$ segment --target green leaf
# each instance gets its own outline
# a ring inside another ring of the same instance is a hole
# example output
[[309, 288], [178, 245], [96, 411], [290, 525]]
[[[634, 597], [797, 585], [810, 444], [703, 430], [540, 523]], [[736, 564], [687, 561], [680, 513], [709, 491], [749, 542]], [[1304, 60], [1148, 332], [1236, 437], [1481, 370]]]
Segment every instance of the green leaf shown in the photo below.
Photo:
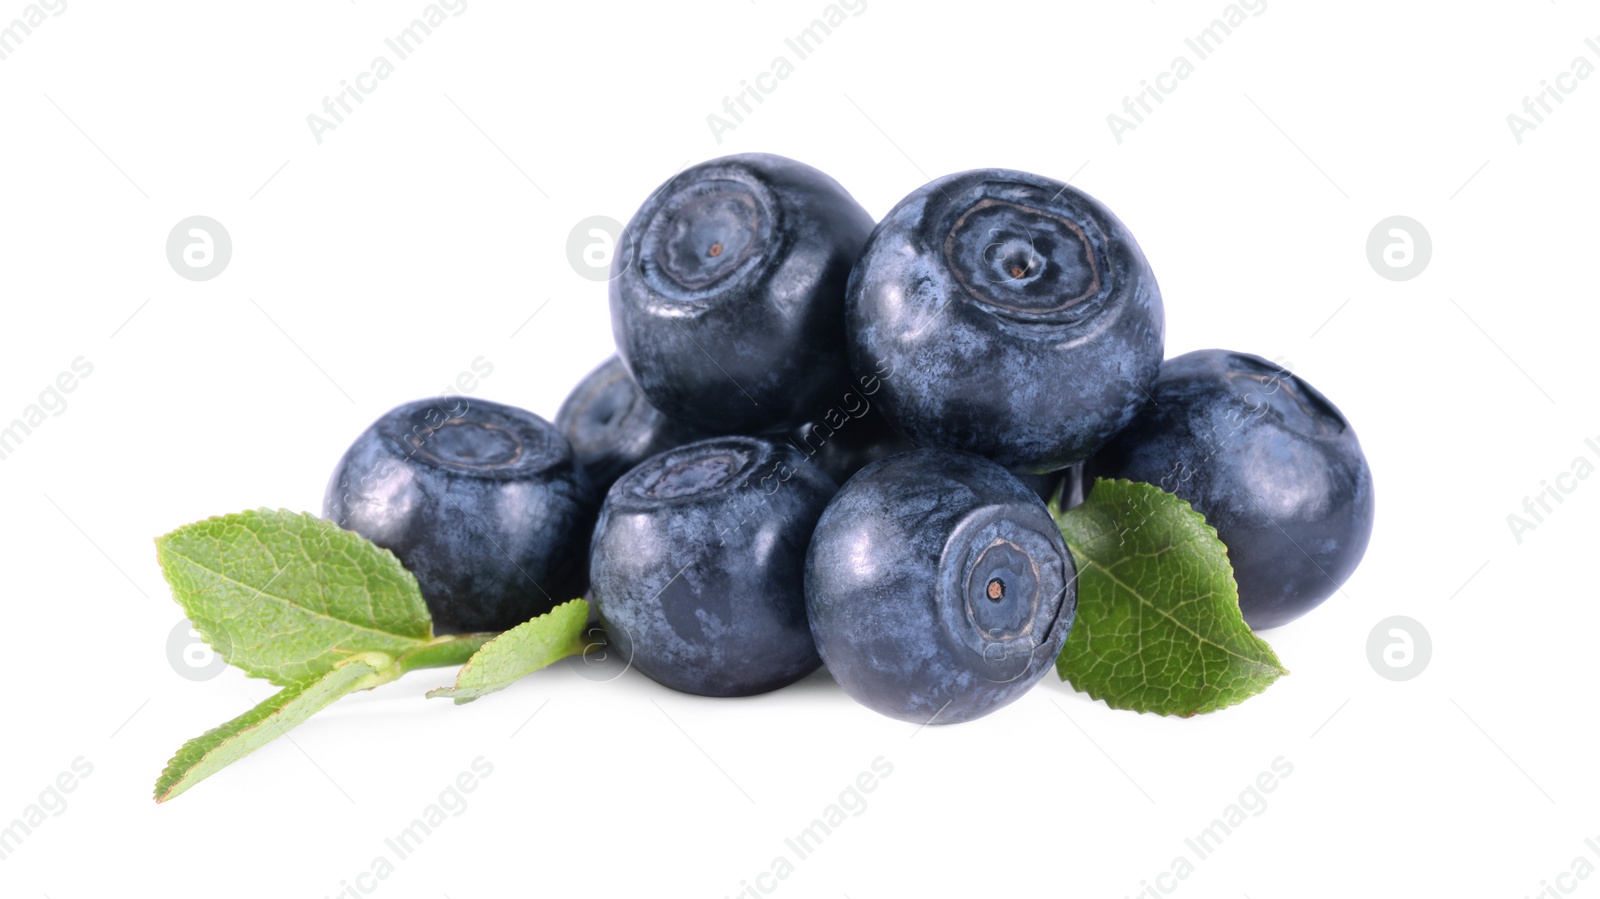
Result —
[[1116, 708], [1186, 717], [1226, 708], [1261, 692], [1287, 672], [1269, 646], [1250, 631], [1239, 610], [1236, 586], [1225, 548], [1210, 525], [1188, 503], [1149, 484], [1098, 480], [1086, 502], [1056, 518], [1078, 566], [1078, 611], [1066, 645], [1057, 661], [1058, 674], [1076, 688]]
[[583, 653], [587, 645], [582, 633], [588, 618], [589, 605], [585, 600], [575, 599], [559, 605], [549, 612], [507, 631], [483, 645], [461, 670], [453, 687], [436, 689], [426, 694], [429, 698], [453, 698], [458, 705], [505, 688], [521, 678], [564, 658]]
[[319, 679], [287, 687], [247, 712], [185, 744], [171, 760], [156, 783], [154, 794], [157, 802], [165, 802], [304, 721], [342, 696], [383, 683], [386, 672], [394, 670], [394, 660], [380, 653], [350, 658], [336, 665]]
[[175, 597], [199, 633], [228, 662], [281, 686], [310, 682], [330, 671], [342, 660], [361, 653], [403, 654], [432, 639], [431, 620], [415, 579], [392, 554], [356, 534], [307, 514], [263, 509], [212, 518], [186, 526], [157, 539], [158, 558]]
[[171, 760], [155, 785], [156, 802], [164, 802], [293, 728], [344, 695], [388, 683], [410, 671], [430, 667], [448, 667], [463, 664], [490, 639], [490, 634], [466, 634], [438, 637], [397, 658], [381, 653], [366, 653], [345, 658], [318, 678], [287, 686], [277, 694], [242, 715], [186, 743]]

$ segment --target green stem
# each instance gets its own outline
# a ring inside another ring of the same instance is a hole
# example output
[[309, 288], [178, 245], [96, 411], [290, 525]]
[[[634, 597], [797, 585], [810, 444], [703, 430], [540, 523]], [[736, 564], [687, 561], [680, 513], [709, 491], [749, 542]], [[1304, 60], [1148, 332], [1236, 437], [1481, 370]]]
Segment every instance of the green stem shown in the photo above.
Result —
[[392, 656], [382, 653], [366, 653], [351, 658], [363, 658], [366, 663], [377, 669], [375, 673], [361, 679], [351, 690], [366, 690], [392, 682], [410, 671], [426, 668], [457, 667], [464, 665], [484, 644], [496, 637], [498, 633], [473, 633], [439, 637], [398, 656]]
[[499, 633], [474, 633], [438, 637], [423, 646], [400, 655], [395, 661], [396, 676], [410, 671], [424, 668], [457, 667], [465, 664], [485, 643], [496, 637]]
[[[461, 666], [497, 633], [478, 633], [438, 637], [397, 656], [381, 652], [354, 653], [316, 681], [289, 686], [248, 712], [184, 745], [157, 782], [156, 801], [164, 802], [293, 727], [346, 694], [386, 684], [418, 668]], [[356, 677], [339, 680], [341, 668], [356, 665], [365, 667], [347, 669]], [[271, 720], [274, 726], [269, 730], [262, 726]]]

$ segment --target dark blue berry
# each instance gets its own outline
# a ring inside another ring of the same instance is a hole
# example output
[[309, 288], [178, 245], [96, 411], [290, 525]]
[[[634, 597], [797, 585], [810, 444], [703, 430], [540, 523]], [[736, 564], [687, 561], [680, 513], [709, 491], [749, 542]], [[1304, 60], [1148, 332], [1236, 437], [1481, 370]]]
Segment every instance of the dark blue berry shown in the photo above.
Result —
[[885, 364], [894, 370], [876, 403], [886, 419], [914, 444], [972, 451], [1019, 471], [1049, 472], [1082, 460], [1128, 423], [1145, 400], [1163, 355], [1164, 315], [1160, 293], [1148, 263], [1127, 228], [1099, 202], [1064, 183], [1018, 171], [985, 169], [938, 178], [903, 199], [874, 230], [850, 280], [847, 305], [851, 358], [858, 370]]
[[569, 442], [554, 426], [529, 411], [493, 402], [457, 396], [407, 403], [386, 413], [356, 439], [332, 473], [323, 502], [324, 517], [390, 550], [417, 578], [437, 633], [504, 631], [583, 593], [586, 583], [587, 544], [599, 498], [575, 460]]
[[1228, 549], [1244, 618], [1253, 629], [1261, 630], [1292, 622], [1330, 597], [1356, 569], [1368, 545], [1374, 519], [1373, 477], [1355, 432], [1339, 409], [1305, 380], [1258, 356], [1213, 349], [1192, 352], [1167, 361], [1151, 389], [1152, 401], [1133, 422], [1087, 464], [1087, 477], [1122, 478], [1154, 484], [1188, 501], [1213, 526]]
[[845, 351], [843, 310], [846, 281], [874, 220], [835, 180], [800, 162], [768, 154], [744, 154], [717, 159], [691, 167], [663, 184], [637, 211], [622, 235], [628, 250], [616, 254], [610, 292], [613, 331], [618, 352], [646, 397], [661, 412], [712, 433], [782, 433], [820, 415], [852, 382]]
[[594, 533], [591, 556], [592, 595], [607, 633], [622, 656], [653, 680], [679, 691], [710, 696], [742, 696], [776, 690], [814, 671], [821, 665], [806, 618], [803, 582], [805, 554], [815, 524], [836, 487], [795, 449], [757, 438], [729, 436], [692, 443], [654, 456], [618, 480], [608, 492]]
[[639, 390], [618, 357], [612, 356], [583, 378], [564, 401], [557, 413], [555, 423], [572, 444], [577, 460], [602, 494], [624, 473], [649, 457], [667, 449], [710, 436], [699, 430], [665, 416], [653, 407]]
[[806, 568], [807, 608], [819, 652], [832, 675], [852, 698], [883, 714], [915, 723], [954, 723], [981, 717], [1015, 700], [1049, 670], [1064, 645], [1076, 611], [1075, 566], [1061, 534], [1039, 497], [999, 465], [966, 452], [921, 448], [872, 463], [856, 474], [840, 491], [821, 518], [813, 537]]

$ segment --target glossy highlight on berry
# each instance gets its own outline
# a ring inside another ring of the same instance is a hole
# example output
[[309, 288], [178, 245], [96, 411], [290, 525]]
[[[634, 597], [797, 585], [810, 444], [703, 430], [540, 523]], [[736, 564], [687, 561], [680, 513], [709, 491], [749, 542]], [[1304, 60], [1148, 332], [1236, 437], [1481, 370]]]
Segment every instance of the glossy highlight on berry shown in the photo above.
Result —
[[878, 404], [884, 418], [915, 445], [967, 450], [1020, 472], [1047, 473], [1083, 460], [1133, 418], [1158, 370], [1164, 348], [1164, 309], [1154, 274], [1128, 229], [1101, 203], [1064, 183], [1024, 172], [987, 168], [940, 178], [906, 196], [877, 226], [851, 276], [846, 308], [851, 360], [858, 369], [888, 363], [899, 375], [886, 383]]
[[851, 697], [882, 714], [919, 724], [964, 722], [986, 715], [1017, 699], [1050, 669], [1068, 636], [1076, 612], [1075, 564], [1053, 519], [1033, 491], [995, 463], [960, 451], [919, 449], [868, 464], [842, 488], [818, 523], [806, 564], [806, 603], [817, 647], [831, 674]]
[[845, 350], [843, 304], [848, 276], [873, 225], [872, 217], [832, 178], [797, 161], [769, 154], [743, 154], [715, 159], [686, 169], [653, 192], [630, 221], [622, 237], [639, 252], [619, 254], [610, 289], [613, 334], [619, 355], [650, 403], [667, 415], [708, 433], [780, 434], [822, 414], [852, 381]]
[[622, 474], [656, 453], [710, 436], [699, 430], [670, 418], [652, 407], [632, 379], [618, 357], [612, 356], [584, 377], [563, 402], [556, 415], [555, 424], [569, 439], [579, 462], [602, 495]]
[[592, 595], [609, 637], [638, 670], [659, 683], [684, 692], [710, 696], [744, 696], [776, 690], [816, 670], [821, 664], [806, 617], [803, 581], [805, 554], [814, 526], [837, 487], [794, 448], [756, 438], [731, 436], [712, 438], [669, 450], [646, 461], [611, 486], [591, 543]]
[[1123, 478], [1151, 483], [1186, 500], [1211, 523], [1229, 553], [1244, 619], [1256, 631], [1276, 627], [1299, 618], [1333, 595], [1358, 566], [1369, 542], [1374, 516], [1372, 473], [1354, 430], [1336, 406], [1302, 378], [1259, 356], [1214, 349], [1191, 352], [1167, 361], [1152, 388], [1152, 401], [1133, 423], [1085, 465], [1087, 478]]
[[325, 494], [322, 516], [392, 551], [417, 578], [438, 634], [495, 631], [512, 628], [583, 592], [587, 574], [583, 549], [598, 506], [598, 495], [577, 463], [569, 442], [554, 426], [525, 409], [458, 396], [411, 402], [389, 411], [358, 437], [334, 469]]

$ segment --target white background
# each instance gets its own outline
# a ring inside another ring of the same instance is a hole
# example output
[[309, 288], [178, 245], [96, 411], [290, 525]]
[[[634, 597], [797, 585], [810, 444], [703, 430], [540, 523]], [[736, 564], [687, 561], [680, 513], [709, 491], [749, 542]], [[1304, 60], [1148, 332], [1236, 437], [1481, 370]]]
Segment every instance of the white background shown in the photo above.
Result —
[[[1226, 3], [899, 4], [867, 0], [801, 62], [784, 44], [823, 10], [823, 2], [522, 6], [477, 2], [446, 21], [319, 144], [305, 118], [380, 55], [425, 3], [117, 4], [70, 0], [0, 60], [0, 426], [82, 356], [94, 372], [0, 464], [6, 619], [1, 827], [81, 757], [93, 771], [0, 865], [0, 893], [61, 899], [126, 893], [334, 897], [477, 757], [494, 766], [467, 804], [375, 888], [377, 896], [736, 895], [879, 756], [893, 771], [789, 878], [759, 882], [792, 897], [1034, 894], [1098, 896], [1532, 896], [1549, 886], [1600, 896], [1600, 878], [1556, 880], [1600, 833], [1593, 747], [1596, 605], [1593, 571], [1600, 479], [1561, 481], [1574, 491], [1519, 542], [1506, 518], [1600, 443], [1594, 376], [1598, 76], [1584, 81], [1519, 143], [1505, 118], [1581, 56], [1600, 66], [1600, 14], [1580, 2], [1271, 4], [1247, 19], [1135, 129], [1114, 138], [1106, 117], [1171, 64]], [[151, 538], [196, 518], [258, 506], [318, 510], [326, 474], [350, 439], [393, 404], [440, 392], [481, 355], [494, 366], [474, 394], [552, 415], [570, 385], [611, 351], [604, 286], [568, 261], [568, 232], [590, 215], [621, 220], [682, 164], [754, 149], [797, 157], [836, 176], [876, 217], [931, 176], [996, 165], [1070, 179], [1112, 207], [1140, 239], [1166, 295], [1169, 355], [1214, 345], [1281, 358], [1340, 405], [1360, 434], [1375, 473], [1378, 519], [1367, 559], [1342, 592], [1310, 617], [1266, 635], [1293, 674], [1241, 707], [1187, 721], [1110, 710], [1048, 677], [1023, 700], [975, 724], [918, 730], [857, 707], [823, 674], [777, 694], [738, 701], [680, 696], [630, 673], [608, 683], [565, 663], [469, 707], [421, 698], [452, 675], [432, 670], [353, 698], [163, 807], [149, 788], [175, 747], [272, 693], [232, 669], [199, 683], [178, 675], [166, 641], [181, 617], [157, 569]], [[169, 230], [190, 215], [214, 216], [232, 234], [232, 262], [214, 281], [180, 279], [163, 253]], [[1186, 845], [1281, 756], [1293, 770], [1186, 880], [1160, 879]], [[1432, 235], [1432, 261], [1411, 281], [1380, 278], [1365, 252], [1369, 231], [1389, 215], [1412, 216]], [[1366, 648], [1376, 623], [1409, 615], [1432, 635], [1432, 660], [1415, 680], [1380, 678]], [[706, 118], [782, 53], [796, 70], [718, 143]], [[2, 0], [0, 26], [27, 5]]]

